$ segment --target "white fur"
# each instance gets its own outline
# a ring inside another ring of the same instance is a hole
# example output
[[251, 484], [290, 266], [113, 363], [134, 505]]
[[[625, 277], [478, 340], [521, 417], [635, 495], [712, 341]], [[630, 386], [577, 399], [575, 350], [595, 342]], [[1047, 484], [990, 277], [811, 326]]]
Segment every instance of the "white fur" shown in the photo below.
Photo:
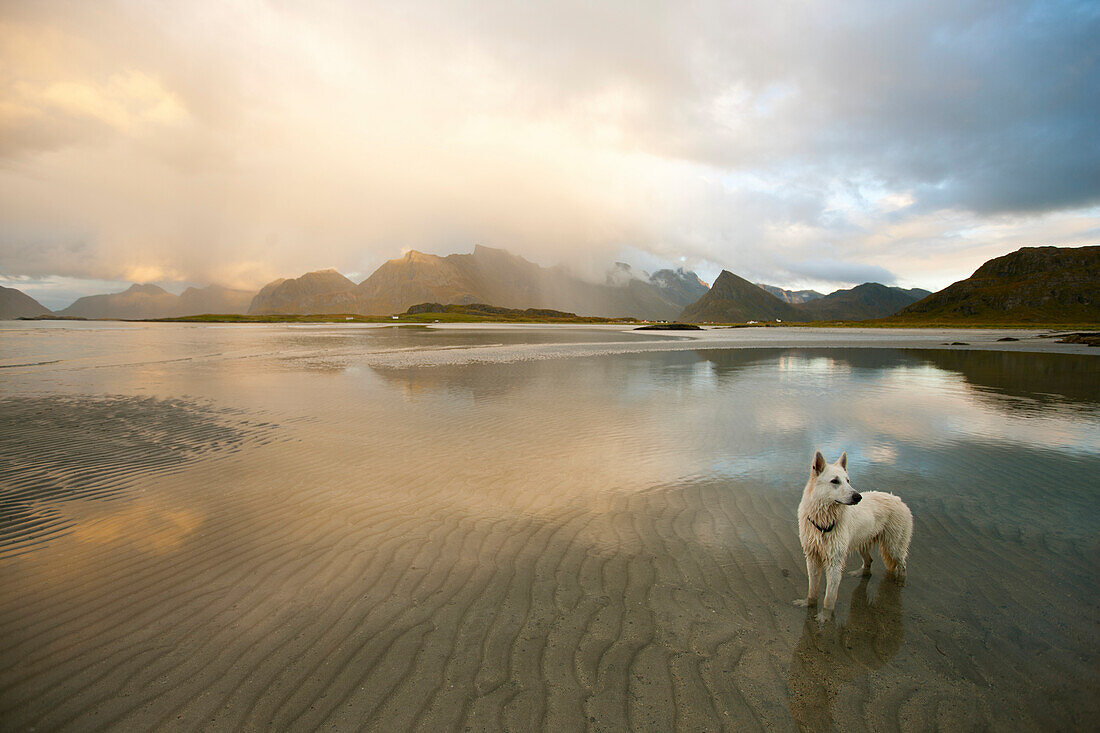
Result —
[[897, 582], [904, 585], [906, 577], [906, 561], [913, 528], [912, 514], [900, 498], [888, 493], [871, 491], [860, 494], [851, 485], [846, 468], [846, 453], [835, 464], [827, 464], [821, 452], [817, 450], [798, 509], [799, 537], [805, 554], [809, 579], [807, 597], [796, 602], [797, 606], [812, 606], [817, 604], [820, 572], [824, 568], [826, 576], [826, 591], [822, 610], [818, 617], [822, 621], [833, 612], [843, 569], [851, 550], [857, 549], [863, 558], [863, 567], [852, 574], [870, 575], [872, 559], [870, 550], [872, 545], [878, 546], [887, 570], [893, 573]]

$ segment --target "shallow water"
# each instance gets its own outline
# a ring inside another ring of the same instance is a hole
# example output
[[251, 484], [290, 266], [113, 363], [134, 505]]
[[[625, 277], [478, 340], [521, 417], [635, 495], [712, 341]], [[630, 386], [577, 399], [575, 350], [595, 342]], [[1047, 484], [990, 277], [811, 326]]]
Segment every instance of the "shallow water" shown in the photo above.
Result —
[[[994, 346], [998, 333], [892, 335], [901, 343], [963, 340], [1014, 351], [893, 348], [883, 333], [707, 332], [697, 340], [604, 327], [376, 329], [336, 327], [49, 324], [0, 332], [0, 729], [280, 728], [641, 730], [772, 729], [1088, 729], [1100, 711], [1097, 663], [1100, 452], [1100, 361], [1094, 355], [1030, 352], [1028, 343]], [[833, 457], [846, 449], [854, 485], [899, 493], [915, 513], [915, 532], [906, 588], [884, 579], [879, 561], [869, 582], [843, 580], [836, 623], [820, 625], [790, 602], [805, 592], [805, 572], [793, 517], [814, 447]]]

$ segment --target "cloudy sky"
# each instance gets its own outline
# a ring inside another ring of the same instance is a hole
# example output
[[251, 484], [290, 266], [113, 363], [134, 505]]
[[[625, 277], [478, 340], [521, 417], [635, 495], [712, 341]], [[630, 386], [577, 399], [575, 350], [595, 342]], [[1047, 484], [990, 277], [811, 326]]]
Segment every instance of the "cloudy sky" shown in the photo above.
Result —
[[0, 284], [19, 287], [53, 307], [133, 281], [257, 287], [274, 278], [332, 266], [358, 280], [408, 247], [446, 255], [482, 244], [505, 248], [546, 265], [565, 262], [593, 275], [620, 259], [646, 269], [681, 263], [713, 278], [721, 268], [776, 285], [829, 289], [870, 280], [936, 289], [970, 274], [982, 261], [1028, 244], [1082, 245], [1100, 242], [1100, 3], [993, 0], [771, 0], [753, 3], [547, 2], [286, 2], [249, 0], [0, 2]]

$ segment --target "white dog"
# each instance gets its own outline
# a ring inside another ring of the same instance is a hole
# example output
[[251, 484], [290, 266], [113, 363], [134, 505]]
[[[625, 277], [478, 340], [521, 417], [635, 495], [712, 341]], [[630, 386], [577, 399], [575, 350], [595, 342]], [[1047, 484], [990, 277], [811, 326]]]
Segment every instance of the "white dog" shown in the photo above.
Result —
[[836, 464], [827, 464], [821, 452], [816, 451], [810, 474], [798, 508], [799, 537], [805, 554], [809, 579], [807, 597], [795, 603], [801, 606], [812, 606], [817, 604], [820, 571], [824, 568], [827, 582], [823, 608], [818, 618], [824, 621], [833, 611], [844, 566], [852, 549], [859, 550], [863, 560], [862, 569], [851, 574], [869, 575], [872, 561], [871, 546], [877, 544], [887, 570], [893, 573], [898, 583], [904, 584], [906, 576], [906, 561], [913, 528], [912, 514], [900, 498], [888, 493], [872, 491], [861, 494], [852, 487], [846, 468], [846, 453], [842, 454]]

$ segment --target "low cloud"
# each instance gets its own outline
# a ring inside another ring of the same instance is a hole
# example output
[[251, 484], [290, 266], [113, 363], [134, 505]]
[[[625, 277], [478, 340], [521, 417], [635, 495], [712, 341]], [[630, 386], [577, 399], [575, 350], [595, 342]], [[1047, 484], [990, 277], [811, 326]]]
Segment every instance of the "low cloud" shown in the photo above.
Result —
[[298, 7], [233, 1], [166, 5], [115, 0], [93, 3], [51, 1], [3, 6], [0, 23], [0, 274], [108, 279], [154, 279], [257, 287], [268, 280], [326, 266], [364, 274], [408, 247], [445, 254], [483, 244], [507, 248], [544, 264], [567, 263], [588, 272], [640, 251], [649, 263], [687, 264], [712, 275], [722, 267], [775, 284], [851, 284], [866, 279], [937, 288], [966, 275], [986, 259], [1027, 244], [1093, 244], [1100, 221], [1100, 149], [1094, 123], [1100, 116], [1100, 11], [1093, 3], [874, 2], [654, 5], [615, 3], [412, 2], [380, 6], [337, 1]]
[[793, 279], [800, 281], [804, 280], [835, 283], [856, 284], [868, 282], [876, 282], [886, 285], [896, 284], [897, 276], [883, 267], [833, 260], [807, 260], [790, 267], [789, 272]]

